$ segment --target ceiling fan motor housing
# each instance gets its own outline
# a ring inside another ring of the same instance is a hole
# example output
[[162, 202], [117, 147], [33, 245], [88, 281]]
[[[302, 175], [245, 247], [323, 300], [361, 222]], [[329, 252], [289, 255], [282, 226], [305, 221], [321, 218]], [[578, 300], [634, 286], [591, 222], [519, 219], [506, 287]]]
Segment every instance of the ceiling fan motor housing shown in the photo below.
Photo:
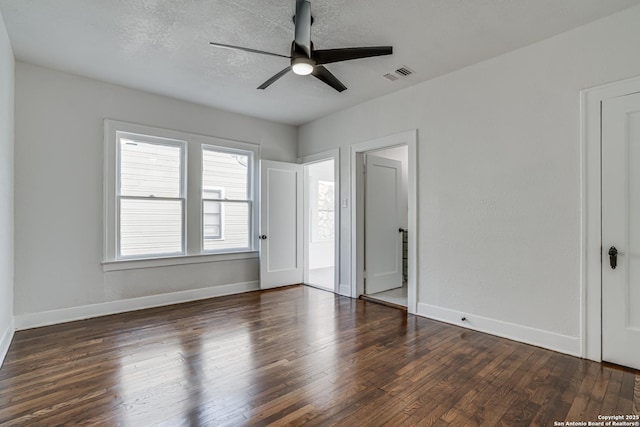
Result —
[[300, 75], [308, 75], [312, 73], [316, 65], [316, 61], [313, 58], [313, 45], [311, 42], [311, 58], [309, 58], [304, 50], [300, 49], [294, 41], [291, 47], [291, 68], [294, 73]]

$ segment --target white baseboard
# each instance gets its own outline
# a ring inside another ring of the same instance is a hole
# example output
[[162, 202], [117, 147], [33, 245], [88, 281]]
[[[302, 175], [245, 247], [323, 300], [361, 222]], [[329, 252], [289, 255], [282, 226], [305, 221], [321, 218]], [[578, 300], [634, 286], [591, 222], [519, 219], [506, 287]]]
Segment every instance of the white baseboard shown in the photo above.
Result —
[[339, 287], [339, 294], [343, 296], [351, 297], [351, 286], [348, 284], [340, 284]]
[[[421, 316], [470, 329], [525, 343], [567, 354], [574, 356], [581, 357], [581, 342], [579, 338], [559, 334], [547, 331], [479, 316], [472, 315], [440, 307], [422, 303], [418, 303], [418, 307], [417, 314]], [[466, 318], [466, 321], [461, 321], [462, 316]]]
[[14, 319], [12, 316], [9, 325], [5, 329], [0, 336], [0, 366], [1, 368], [8, 351], [8, 350], [13, 338], [15, 328], [14, 325]]
[[107, 302], [42, 312], [21, 314], [15, 316], [15, 330], [21, 330], [79, 320], [120, 313], [192, 301], [259, 290], [260, 286], [259, 281], [246, 282], [209, 287], [128, 299]]

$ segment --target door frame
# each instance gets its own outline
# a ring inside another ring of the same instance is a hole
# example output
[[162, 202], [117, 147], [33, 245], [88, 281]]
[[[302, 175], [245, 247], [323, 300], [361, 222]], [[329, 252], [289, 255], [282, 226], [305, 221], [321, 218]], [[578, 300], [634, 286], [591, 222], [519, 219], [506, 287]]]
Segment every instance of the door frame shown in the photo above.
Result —
[[[334, 198], [334, 283], [334, 293], [338, 294], [340, 289], [339, 283], [340, 275], [340, 176], [340, 148], [336, 148], [319, 153], [305, 156], [298, 158], [298, 162], [304, 166], [328, 160], [334, 160]], [[308, 204], [308, 191], [307, 182], [303, 182], [303, 198], [304, 202], [303, 217], [303, 282], [307, 284], [309, 277], [308, 260], [309, 262], [309, 241], [310, 237], [309, 233]], [[303, 179], [306, 179], [306, 174], [303, 174]]]
[[[363, 161], [364, 175], [356, 175], [363, 178], [363, 198], [358, 198], [357, 210], [362, 206], [364, 215], [364, 227], [363, 232], [364, 248], [364, 268], [366, 272], [363, 293], [367, 295], [371, 295], [397, 288], [397, 284], [403, 285], [403, 241], [402, 234], [397, 230], [409, 225], [404, 223], [408, 218], [404, 217], [402, 206], [403, 192], [402, 161], [398, 159], [387, 158], [378, 154], [381, 150], [367, 151], [363, 156], [356, 159], [358, 163]], [[382, 169], [393, 168], [396, 172], [393, 195], [388, 195], [377, 201], [383, 201], [382, 205], [376, 204], [378, 208], [391, 205], [396, 207], [394, 216], [388, 212], [389, 216], [377, 217], [379, 222], [372, 221], [375, 215], [369, 213], [369, 209], [373, 210], [372, 201], [375, 203], [376, 196], [379, 192], [375, 186], [369, 187], [372, 178], [376, 173], [375, 166]], [[392, 248], [396, 259], [396, 270], [389, 275], [389, 271], [381, 272], [376, 266], [369, 265], [374, 263], [372, 254], [378, 250], [377, 246], [383, 245]], [[392, 240], [380, 240], [379, 228], [387, 227], [387, 233], [392, 233]], [[384, 277], [375, 277], [382, 272]], [[407, 148], [403, 144], [401, 148]], [[388, 227], [390, 221], [392, 226]], [[360, 249], [363, 245], [358, 245]]]
[[417, 200], [417, 129], [416, 129], [351, 145], [350, 156], [350, 170], [351, 229], [351, 297], [356, 298], [364, 293], [364, 227], [363, 188], [362, 170], [357, 161], [365, 152], [405, 145], [408, 146], [408, 280], [408, 289], [407, 312], [415, 315], [417, 311], [417, 240], [418, 234], [417, 213], [418, 209]]
[[601, 136], [602, 126], [601, 116], [602, 104], [604, 100], [640, 92], [640, 76], [581, 91], [581, 144], [580, 148], [581, 168], [581, 263], [580, 273], [581, 293], [580, 333], [581, 341], [581, 356], [598, 362], [602, 361], [602, 293], [603, 289], [602, 276], [602, 188], [601, 181], [602, 177], [601, 158], [602, 140]]

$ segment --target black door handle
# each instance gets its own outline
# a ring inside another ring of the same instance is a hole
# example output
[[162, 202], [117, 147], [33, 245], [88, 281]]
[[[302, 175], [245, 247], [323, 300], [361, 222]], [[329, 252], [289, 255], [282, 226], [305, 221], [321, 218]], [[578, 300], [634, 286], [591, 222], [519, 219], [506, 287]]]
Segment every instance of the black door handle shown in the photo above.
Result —
[[264, 240], [268, 239], [267, 238], [267, 236], [265, 235], [261, 235], [260, 234], [259, 239]]
[[609, 249], [608, 253], [610, 260], [610, 265], [612, 269], [615, 269], [617, 265], [617, 260], [618, 250], [613, 246]]

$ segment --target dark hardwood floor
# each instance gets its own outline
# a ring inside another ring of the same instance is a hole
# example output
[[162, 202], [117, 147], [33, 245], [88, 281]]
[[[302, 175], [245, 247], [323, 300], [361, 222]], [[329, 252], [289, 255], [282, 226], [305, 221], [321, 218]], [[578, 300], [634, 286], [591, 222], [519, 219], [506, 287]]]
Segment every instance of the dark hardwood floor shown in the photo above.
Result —
[[635, 373], [409, 315], [402, 311], [366, 301], [349, 299], [308, 287], [298, 286], [267, 292], [255, 292], [17, 332], [0, 373], [0, 426], [107, 425], [137, 426], [300, 425], [327, 425], [368, 426], [372, 425], [469, 426], [553, 426], [555, 421], [598, 421], [598, 415], [631, 415], [640, 413], [640, 377]]

